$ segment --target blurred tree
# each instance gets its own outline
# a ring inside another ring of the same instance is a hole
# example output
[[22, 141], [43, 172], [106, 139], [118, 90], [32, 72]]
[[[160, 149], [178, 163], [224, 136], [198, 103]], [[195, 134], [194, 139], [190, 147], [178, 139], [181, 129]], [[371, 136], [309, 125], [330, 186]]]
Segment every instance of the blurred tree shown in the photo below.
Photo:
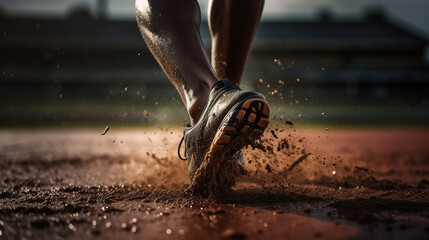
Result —
[[101, 20], [105, 20], [107, 16], [107, 0], [97, 0], [97, 19]]
[[87, 6], [77, 6], [70, 10], [66, 18], [69, 19], [93, 19], [93, 16], [91, 12]]
[[323, 7], [318, 10], [318, 17], [319, 21], [331, 21], [332, 19], [333, 14], [331, 9], [327, 7]]

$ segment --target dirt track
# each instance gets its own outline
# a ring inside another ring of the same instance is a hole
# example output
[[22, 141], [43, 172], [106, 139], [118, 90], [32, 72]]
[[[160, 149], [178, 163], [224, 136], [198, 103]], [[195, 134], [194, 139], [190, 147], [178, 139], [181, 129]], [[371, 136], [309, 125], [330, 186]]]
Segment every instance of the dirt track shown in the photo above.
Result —
[[113, 128], [104, 136], [99, 135], [103, 129], [0, 130], [0, 239], [89, 239], [93, 238], [108, 239], [188, 239], [213, 238], [284, 239], [288, 238], [311, 239], [427, 239], [429, 232], [429, 130], [351, 130], [299, 129], [287, 128], [265, 133], [265, 151], [248, 149], [244, 151], [247, 174], [239, 179], [237, 184], [228, 195], [213, 199], [187, 198], [182, 191], [189, 183], [185, 162], [180, 161], [176, 155], [176, 148], [181, 136], [181, 130], [156, 128], [143, 130], [136, 129], [120, 130]]

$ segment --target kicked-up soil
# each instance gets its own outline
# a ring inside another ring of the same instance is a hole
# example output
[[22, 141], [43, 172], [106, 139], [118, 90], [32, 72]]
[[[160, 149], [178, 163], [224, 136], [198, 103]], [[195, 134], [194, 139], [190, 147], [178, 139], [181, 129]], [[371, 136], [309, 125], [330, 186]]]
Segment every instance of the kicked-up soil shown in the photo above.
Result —
[[103, 129], [68, 129], [0, 130], [0, 239], [229, 239], [428, 239], [429, 232], [429, 131], [424, 129], [405, 130], [371, 129], [299, 129], [286, 125], [279, 129], [267, 129], [263, 139], [252, 148], [244, 149], [244, 168], [247, 172], [236, 179], [236, 184], [228, 191], [213, 198], [202, 198], [190, 196], [184, 192], [190, 183], [187, 171], [187, 163], [179, 160], [176, 150], [183, 130], [176, 128], [124, 129], [111, 128], [104, 136], [100, 134]]

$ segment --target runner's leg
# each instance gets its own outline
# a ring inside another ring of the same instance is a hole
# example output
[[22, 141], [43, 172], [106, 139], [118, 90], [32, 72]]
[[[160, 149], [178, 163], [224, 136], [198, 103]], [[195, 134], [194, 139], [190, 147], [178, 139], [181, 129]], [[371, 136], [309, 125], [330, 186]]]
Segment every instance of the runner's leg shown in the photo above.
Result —
[[227, 78], [236, 85], [240, 84], [242, 74], [246, 63], [253, 38], [260, 20], [264, 3], [264, 0], [210, 0], [209, 4], [208, 17], [210, 29], [212, 36], [212, 54], [211, 58], [213, 67], [219, 79]]
[[201, 39], [199, 29], [201, 18], [200, 8], [196, 0], [136, 0], [136, 15], [138, 26], [147, 45], [154, 56], [166, 73], [168, 77], [179, 93], [187, 109], [192, 122], [196, 122], [200, 116], [207, 100], [210, 89], [218, 80], [206, 54]]

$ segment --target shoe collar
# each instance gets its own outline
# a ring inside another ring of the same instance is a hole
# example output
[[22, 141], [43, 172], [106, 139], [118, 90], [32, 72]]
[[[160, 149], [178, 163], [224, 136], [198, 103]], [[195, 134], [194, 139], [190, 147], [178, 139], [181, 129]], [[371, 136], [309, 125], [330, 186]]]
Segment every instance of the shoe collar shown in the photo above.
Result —
[[[226, 78], [225, 78], [221, 80], [220, 80], [214, 85], [213, 86], [211, 90], [203, 112], [201, 115], [202, 117], [206, 109], [206, 108], [209, 104], [209, 101], [215, 97], [215, 95], [219, 94], [219, 92], [223, 89], [227, 90], [236, 87], [238, 87], [232, 83]], [[185, 146], [185, 158], [182, 157], [180, 152], [181, 146], [184, 142], [186, 133], [190, 130], [198, 123], [200, 119], [192, 125], [189, 122], [186, 126], [183, 133], [183, 136], [179, 144], [178, 149], [178, 155], [181, 160], [185, 161], [187, 160], [186, 153], [186, 143]]]
[[193, 124], [192, 123], [191, 128], [195, 126], [201, 119], [204, 115], [207, 110], [207, 108], [210, 104], [211, 102], [217, 98], [217, 96], [227, 91], [238, 87], [232, 83], [226, 78], [220, 80], [214, 85], [213, 85], [211, 89], [205, 105], [201, 114], [200, 119]]
[[[212, 99], [217, 93], [223, 89], [227, 90], [231, 88], [238, 87], [232, 83], [226, 78], [221, 80], [220, 80], [214, 85], [213, 86], [210, 92], [209, 98], [207, 99]], [[206, 106], [208, 104], [208, 100], [207, 102]]]

